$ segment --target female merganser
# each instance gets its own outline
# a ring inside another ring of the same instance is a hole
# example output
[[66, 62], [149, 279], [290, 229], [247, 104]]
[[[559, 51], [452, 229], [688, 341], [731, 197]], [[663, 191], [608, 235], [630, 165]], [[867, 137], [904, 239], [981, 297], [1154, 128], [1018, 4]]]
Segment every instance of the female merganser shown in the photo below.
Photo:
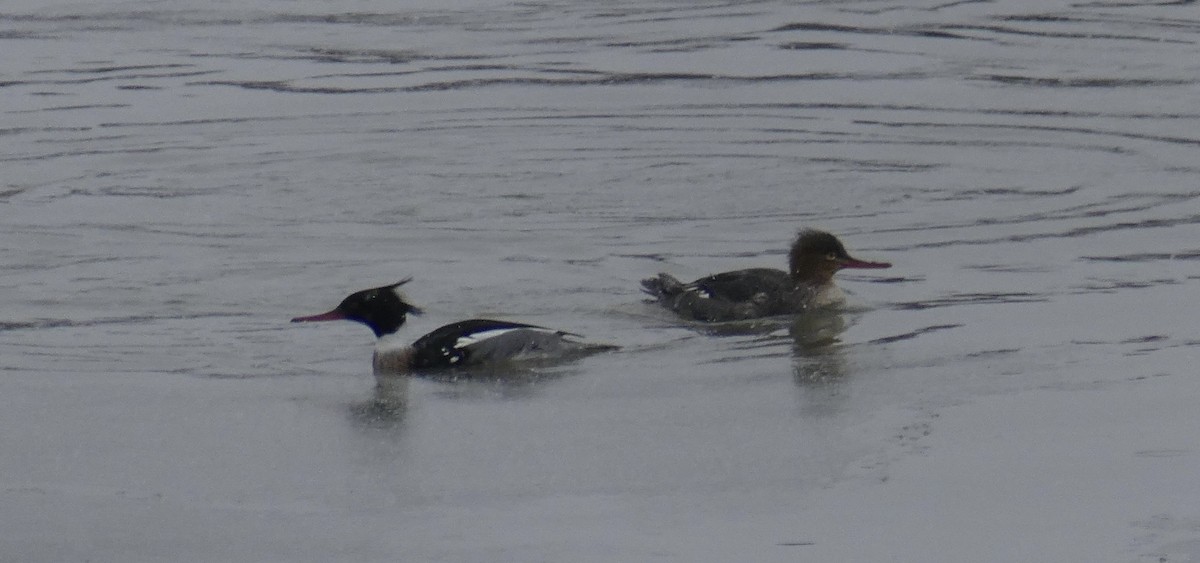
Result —
[[412, 280], [408, 277], [396, 283], [353, 293], [332, 310], [323, 314], [293, 318], [292, 322], [347, 320], [359, 322], [371, 328], [378, 339], [373, 358], [375, 374], [399, 373], [452, 368], [468, 368], [505, 362], [560, 360], [616, 349], [616, 346], [585, 343], [572, 338], [580, 335], [527, 324], [485, 319], [470, 319], [443, 326], [421, 337], [410, 346], [396, 346], [390, 337], [405, 323], [407, 314], [422, 314], [421, 310], [407, 302], [398, 288]]
[[719, 322], [751, 319], [771, 316], [796, 314], [812, 308], [839, 304], [845, 301], [845, 294], [833, 283], [833, 276], [839, 270], [849, 268], [873, 269], [891, 267], [890, 263], [862, 261], [851, 257], [837, 238], [826, 232], [809, 229], [800, 232], [789, 253], [789, 272], [768, 268], [745, 269], [711, 275], [686, 284], [666, 273], [642, 281], [643, 289], [666, 307], [687, 318], [707, 322]]

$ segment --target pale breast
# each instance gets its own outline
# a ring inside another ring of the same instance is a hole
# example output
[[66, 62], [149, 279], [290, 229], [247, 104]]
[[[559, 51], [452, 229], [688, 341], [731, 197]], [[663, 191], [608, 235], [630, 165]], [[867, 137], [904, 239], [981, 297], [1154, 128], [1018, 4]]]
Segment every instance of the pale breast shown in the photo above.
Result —
[[413, 352], [412, 348], [377, 348], [373, 356], [373, 370], [375, 374], [404, 374], [410, 371]]
[[810, 306], [815, 307], [824, 307], [837, 306], [846, 302], [846, 294], [842, 289], [832, 284], [828, 284], [815, 294], [810, 302]]

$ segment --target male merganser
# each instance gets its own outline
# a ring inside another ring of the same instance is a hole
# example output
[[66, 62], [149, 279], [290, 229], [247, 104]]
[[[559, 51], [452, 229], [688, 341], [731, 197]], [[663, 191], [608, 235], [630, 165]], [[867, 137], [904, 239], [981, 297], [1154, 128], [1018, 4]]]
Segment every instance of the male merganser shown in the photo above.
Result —
[[789, 256], [789, 272], [768, 268], [753, 268], [714, 274], [686, 284], [666, 273], [641, 281], [644, 291], [654, 297], [664, 306], [687, 318], [707, 322], [722, 322], [801, 313], [808, 309], [840, 304], [845, 301], [845, 294], [833, 283], [833, 276], [838, 270], [850, 268], [873, 269], [891, 267], [889, 263], [861, 261], [850, 256], [841, 242], [833, 235], [822, 231], [807, 229], [801, 231], [792, 246]]
[[370, 327], [378, 338], [373, 358], [375, 374], [399, 373], [452, 368], [467, 368], [506, 362], [561, 360], [616, 349], [616, 346], [586, 343], [572, 339], [580, 335], [527, 324], [485, 319], [470, 319], [443, 326], [421, 337], [410, 346], [396, 346], [390, 337], [406, 322], [407, 314], [422, 314], [421, 310], [408, 302], [398, 288], [412, 280], [408, 277], [396, 283], [353, 293], [332, 310], [323, 314], [293, 318], [292, 322], [347, 320], [359, 322]]

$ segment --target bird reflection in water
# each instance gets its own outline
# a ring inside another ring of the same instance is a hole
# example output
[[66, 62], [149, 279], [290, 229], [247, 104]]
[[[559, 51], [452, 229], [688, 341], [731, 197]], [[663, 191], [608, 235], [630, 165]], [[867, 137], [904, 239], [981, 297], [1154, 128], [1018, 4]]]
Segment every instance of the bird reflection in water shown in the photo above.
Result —
[[402, 375], [376, 374], [376, 385], [371, 399], [350, 405], [350, 416], [356, 424], [363, 428], [382, 430], [392, 430], [402, 426], [408, 407], [409, 377]]
[[844, 317], [839, 311], [824, 311], [796, 317], [789, 328], [792, 339], [793, 367], [793, 381], [797, 387], [799, 415], [807, 418], [822, 419], [835, 415], [841, 411], [845, 398], [845, 383], [849, 372], [845, 346], [841, 342], [840, 336], [848, 326]]
[[558, 380], [581, 372], [581, 370], [551, 362], [530, 362], [497, 363], [488, 366], [456, 370], [433, 370], [429, 372], [393, 373], [375, 372], [376, 385], [371, 399], [351, 405], [351, 416], [360, 427], [375, 429], [395, 428], [401, 425], [409, 407], [411, 380], [416, 379], [435, 382], [436, 386], [429, 395], [443, 399], [458, 400], [518, 400], [533, 397], [546, 385]]
[[456, 400], [475, 400], [484, 399], [517, 400], [526, 399], [536, 396], [541, 389], [557, 380], [583, 372], [578, 368], [551, 361], [545, 362], [525, 361], [519, 362], [503, 363], [463, 370], [441, 370], [424, 374], [414, 374], [414, 377], [434, 381], [440, 384], [434, 395], [442, 398]]
[[844, 350], [841, 344], [840, 336], [848, 326], [841, 312], [831, 311], [815, 311], [809, 314], [797, 316], [789, 327], [790, 334], [792, 338], [794, 363], [793, 372], [796, 383], [802, 386], [822, 386], [838, 383], [846, 374], [847, 363]]

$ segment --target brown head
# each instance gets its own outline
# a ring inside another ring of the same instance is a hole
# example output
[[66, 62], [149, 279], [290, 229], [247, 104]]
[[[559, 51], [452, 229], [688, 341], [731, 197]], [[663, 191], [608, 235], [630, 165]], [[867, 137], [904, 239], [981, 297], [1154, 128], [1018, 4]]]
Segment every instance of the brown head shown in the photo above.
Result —
[[800, 232], [791, 249], [789, 256], [789, 272], [795, 282], [819, 286], [830, 282], [836, 272], [842, 269], [878, 269], [891, 267], [891, 263], [863, 261], [850, 256], [841, 242], [833, 234], [811, 229], [807, 229]]

